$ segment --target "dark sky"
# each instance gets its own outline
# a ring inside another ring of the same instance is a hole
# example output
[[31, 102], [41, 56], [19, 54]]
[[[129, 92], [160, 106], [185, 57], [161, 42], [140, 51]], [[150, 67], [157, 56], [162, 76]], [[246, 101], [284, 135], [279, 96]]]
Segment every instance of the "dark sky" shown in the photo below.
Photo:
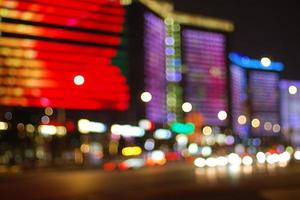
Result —
[[175, 4], [176, 10], [191, 12], [203, 15], [223, 18], [231, 20], [234, 22], [236, 29], [231, 38], [230, 50], [236, 51], [254, 58], [259, 58], [263, 56], [267, 56], [274, 60], [283, 62], [286, 68], [283, 74], [283, 78], [295, 79], [300, 80], [300, 65], [298, 61], [300, 60], [300, 6], [297, 5], [297, 1], [287, 0], [284, 1], [280, 0], [173, 0]]

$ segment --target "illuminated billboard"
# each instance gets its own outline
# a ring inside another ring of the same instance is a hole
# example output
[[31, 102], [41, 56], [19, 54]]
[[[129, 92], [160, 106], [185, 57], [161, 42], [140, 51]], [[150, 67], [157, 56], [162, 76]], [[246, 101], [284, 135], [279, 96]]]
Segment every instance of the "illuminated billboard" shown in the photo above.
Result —
[[186, 65], [185, 100], [189, 102], [193, 105], [193, 111], [199, 112], [204, 118], [205, 124], [224, 126], [228, 125], [228, 120], [218, 117], [218, 113], [228, 113], [227, 77], [226, 58], [226, 38], [225, 34], [204, 31], [188, 28], [183, 28], [183, 46], [184, 62]]
[[87, 0], [83, 1], [71, 0], [50, 1], [46, 0], [32, 0], [28, 1], [14, 0], [2, 0], [0, 4], [0, 14], [1, 18], [0, 27], [1, 34], [0, 41], [0, 104], [7, 106], [42, 107], [46, 106], [73, 109], [103, 109], [124, 110], [128, 109], [129, 95], [127, 81], [123, 73], [126, 61], [126, 54], [122, 47], [124, 42], [125, 20], [126, 9], [118, 1], [104, 0]]

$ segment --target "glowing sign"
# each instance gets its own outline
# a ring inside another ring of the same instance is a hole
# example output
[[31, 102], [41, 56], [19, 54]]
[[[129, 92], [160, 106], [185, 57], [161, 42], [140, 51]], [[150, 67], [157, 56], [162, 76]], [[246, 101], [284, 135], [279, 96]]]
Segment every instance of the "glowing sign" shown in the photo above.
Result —
[[0, 4], [0, 15], [1, 19], [0, 26], [1, 35], [0, 40], [0, 95], [0, 104], [10, 106], [41, 107], [58, 107], [74, 109], [103, 109], [124, 110], [128, 109], [129, 95], [127, 81], [123, 74], [126, 61], [126, 55], [122, 47], [124, 43], [125, 19], [126, 12], [118, 0], [81, 1], [65, 0], [58, 1], [38, 0], [25, 1], [17, 0], [2, 0]]
[[194, 133], [195, 129], [195, 128], [194, 124], [190, 123], [185, 123], [187, 124], [176, 122], [171, 125], [171, 130], [175, 132], [175, 133], [182, 134], [190, 134]]
[[[284, 69], [284, 65], [282, 63], [278, 62], [274, 62], [268, 63], [270, 61], [265, 62], [261, 62], [264, 60], [260, 60], [250, 59], [250, 58], [246, 56], [242, 56], [236, 53], [230, 53], [229, 58], [231, 62], [235, 64], [244, 68], [251, 69], [255, 69], [273, 71], [281, 71]], [[266, 63], [268, 64], [265, 64]]]

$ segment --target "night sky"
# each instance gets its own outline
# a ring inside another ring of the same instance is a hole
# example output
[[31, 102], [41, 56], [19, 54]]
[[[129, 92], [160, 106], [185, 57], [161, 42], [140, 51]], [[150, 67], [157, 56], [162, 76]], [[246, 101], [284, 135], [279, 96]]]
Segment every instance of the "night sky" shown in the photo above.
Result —
[[230, 50], [239, 52], [253, 58], [260, 58], [263, 56], [267, 56], [276, 61], [283, 62], [286, 68], [283, 74], [284, 78], [300, 80], [300, 67], [298, 63], [300, 56], [300, 7], [296, 1], [286, 0], [287, 1], [265, 0], [174, 0], [176, 10], [191, 12], [197, 14], [228, 19], [233, 21], [235, 25], [235, 32], [232, 34], [231, 39]]

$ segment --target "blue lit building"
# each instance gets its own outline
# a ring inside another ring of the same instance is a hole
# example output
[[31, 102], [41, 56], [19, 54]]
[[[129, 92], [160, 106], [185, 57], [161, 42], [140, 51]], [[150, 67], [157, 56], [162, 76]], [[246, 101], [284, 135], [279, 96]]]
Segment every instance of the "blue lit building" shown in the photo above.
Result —
[[288, 80], [281, 80], [280, 83], [281, 105], [281, 118], [282, 132], [287, 139], [293, 144], [299, 147], [300, 143], [300, 90], [300, 81]]
[[232, 53], [229, 56], [231, 63], [230, 69], [231, 79], [232, 116], [233, 130], [237, 134], [243, 139], [254, 138], [256, 137], [261, 138], [277, 138], [277, 136], [281, 136], [280, 98], [279, 82], [280, 80], [280, 73], [284, 68], [283, 64], [278, 62], [270, 62], [270, 59], [260, 60], [250, 59], [249, 57], [243, 56], [236, 53]]

